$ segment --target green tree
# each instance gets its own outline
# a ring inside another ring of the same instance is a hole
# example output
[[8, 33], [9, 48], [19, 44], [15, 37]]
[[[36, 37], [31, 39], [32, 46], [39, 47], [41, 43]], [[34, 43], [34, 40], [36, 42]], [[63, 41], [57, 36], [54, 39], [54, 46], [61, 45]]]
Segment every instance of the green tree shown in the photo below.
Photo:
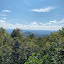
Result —
[[52, 62], [51, 58], [48, 54], [43, 56], [42, 57], [41, 59], [37, 58], [39, 57], [34, 54], [36, 53], [33, 53], [32, 56], [29, 57], [27, 62], [24, 63], [27, 64], [52, 64]]
[[22, 37], [21, 30], [17, 28], [15, 29], [14, 29], [11, 35], [12, 38], [17, 37]]
[[34, 52], [32, 55], [32, 56], [29, 57], [27, 62], [23, 63], [26, 64], [39, 64], [39, 60], [37, 55], [36, 57]]
[[35, 35], [33, 33], [28, 36], [32, 39], [36, 38], [35, 37]]
[[64, 27], [62, 27], [62, 29], [57, 32], [64, 37]]

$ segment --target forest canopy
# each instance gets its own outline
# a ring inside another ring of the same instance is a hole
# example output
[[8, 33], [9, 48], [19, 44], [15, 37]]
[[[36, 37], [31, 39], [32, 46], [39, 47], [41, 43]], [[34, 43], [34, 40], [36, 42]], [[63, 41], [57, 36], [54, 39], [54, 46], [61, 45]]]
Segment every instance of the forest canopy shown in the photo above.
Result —
[[62, 29], [57, 31], [58, 32], [52, 33], [48, 36], [40, 37], [37, 38], [34, 34], [30, 34], [29, 36], [25, 37], [23, 37], [24, 34], [20, 32], [23, 30], [17, 29], [19, 28], [12, 30], [14, 31], [10, 34], [3, 28], [1, 26], [0, 31], [0, 64], [63, 64], [64, 62], [64, 30], [63, 26]]

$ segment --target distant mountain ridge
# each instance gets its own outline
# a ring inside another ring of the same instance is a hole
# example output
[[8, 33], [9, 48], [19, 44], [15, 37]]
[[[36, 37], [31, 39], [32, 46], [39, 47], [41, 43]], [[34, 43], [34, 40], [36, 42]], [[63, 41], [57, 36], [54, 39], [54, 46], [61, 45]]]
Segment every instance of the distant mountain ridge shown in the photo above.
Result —
[[[22, 33], [25, 33], [25, 37], [30, 35], [29, 34], [29, 33], [33, 33], [36, 37], [40, 37], [47, 36], [51, 34], [50, 32], [56, 32], [56, 30], [22, 30], [21, 34]], [[6, 29], [6, 30], [10, 35], [12, 33], [13, 29]]]

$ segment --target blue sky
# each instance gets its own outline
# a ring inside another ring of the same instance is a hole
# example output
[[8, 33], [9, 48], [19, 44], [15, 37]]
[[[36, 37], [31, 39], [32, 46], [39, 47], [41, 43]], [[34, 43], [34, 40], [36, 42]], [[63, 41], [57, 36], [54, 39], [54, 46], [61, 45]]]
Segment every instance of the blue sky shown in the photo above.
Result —
[[2, 27], [6, 29], [13, 29], [17, 28], [24, 29], [28, 29], [31, 30], [29, 29], [36, 30], [55, 30], [62, 29], [60, 28], [64, 26], [64, 0], [0, 0], [0, 27]]

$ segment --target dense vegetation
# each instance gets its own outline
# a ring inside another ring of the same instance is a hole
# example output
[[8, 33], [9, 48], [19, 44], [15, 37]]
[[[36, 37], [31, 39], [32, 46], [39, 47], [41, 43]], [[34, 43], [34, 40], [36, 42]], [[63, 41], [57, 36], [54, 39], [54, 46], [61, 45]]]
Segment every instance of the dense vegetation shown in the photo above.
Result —
[[25, 34], [22, 34], [20, 29], [14, 29], [12, 33], [11, 34], [7, 33], [5, 29], [1, 27], [0, 30], [0, 64], [64, 64], [64, 28], [61, 28], [63, 29], [56, 31], [58, 32], [52, 33], [50, 34], [52, 35], [37, 38], [37, 37], [34, 36], [34, 34], [30, 34], [29, 36], [25, 37], [22, 36]]

